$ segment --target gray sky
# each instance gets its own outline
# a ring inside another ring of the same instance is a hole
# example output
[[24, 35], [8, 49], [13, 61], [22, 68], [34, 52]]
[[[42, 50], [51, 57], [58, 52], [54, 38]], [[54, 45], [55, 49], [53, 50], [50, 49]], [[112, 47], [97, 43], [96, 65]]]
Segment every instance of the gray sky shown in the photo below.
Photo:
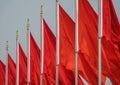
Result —
[[[27, 39], [26, 32], [27, 32], [26, 27], [26, 21], [28, 17], [30, 19], [30, 23], [31, 27], [30, 30], [31, 30], [34, 37], [38, 44], [40, 43], [39, 37], [40, 29], [40, 7], [41, 3], [43, 6], [43, 10], [44, 14], [43, 15], [44, 17], [51, 29], [54, 33], [55, 35], [56, 31], [55, 26], [56, 24], [55, 19], [56, 21], [55, 1], [57, 0], [0, 0], [0, 60], [2, 60], [5, 64], [6, 56], [6, 49], [5, 51], [6, 40], [8, 40], [9, 44], [9, 52], [14, 60], [15, 62], [16, 56], [15, 58], [16, 50], [16, 31], [18, 28], [19, 32], [19, 40], [22, 45], [23, 48], [26, 54], [26, 42], [27, 44], [26, 37]], [[75, 10], [74, 5], [75, 5], [74, 1], [76, 0], [59, 0], [62, 6], [72, 18], [74, 21], [75, 16], [74, 15], [74, 11], [72, 10]], [[112, 0], [115, 2], [113, 2], [116, 9], [117, 14], [120, 21], [120, 10], [119, 12], [120, 6], [120, 0]], [[91, 4], [94, 8], [97, 13], [97, 0], [89, 0]], [[109, 85], [109, 82], [107, 82], [108, 84]]]

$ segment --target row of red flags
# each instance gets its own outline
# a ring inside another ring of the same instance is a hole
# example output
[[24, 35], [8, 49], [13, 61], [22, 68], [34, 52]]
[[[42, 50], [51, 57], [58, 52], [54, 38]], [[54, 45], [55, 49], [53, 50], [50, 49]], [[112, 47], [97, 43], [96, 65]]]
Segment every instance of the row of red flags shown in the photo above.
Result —
[[[78, 24], [79, 30], [79, 57], [78, 61], [79, 63], [78, 67], [79, 73], [90, 85], [97, 85], [98, 83], [98, 16], [93, 9], [89, 3], [88, 0], [79, 0], [79, 5], [78, 16], [79, 26]], [[113, 0], [103, 0], [103, 25], [102, 46], [102, 84], [104, 85], [106, 80], [106, 77], [110, 78], [111, 81], [113, 85], [119, 85], [120, 83], [120, 31], [120, 27], [118, 19], [116, 15], [112, 1]], [[62, 85], [74, 85], [75, 82], [74, 77], [74, 67], [75, 37], [75, 24], [74, 22], [59, 4], [59, 14], [60, 22], [59, 20], [60, 26], [60, 55], [59, 76], [59, 84]], [[44, 34], [44, 63], [43, 84], [46, 85], [55, 85], [55, 71], [56, 61], [55, 57], [56, 51], [56, 39], [52, 32], [45, 21], [46, 20], [43, 20]], [[33, 85], [39, 85], [40, 83], [40, 50], [37, 44], [32, 35], [32, 33], [30, 33], [30, 73], [30, 84]], [[19, 45], [18, 49], [19, 55], [19, 75], [19, 84], [22, 85], [26, 85], [27, 81], [27, 58], [20, 44]], [[16, 70], [16, 66], [12, 59], [11, 58], [10, 54], [8, 54], [8, 79], [9, 85], [15, 85]], [[0, 83], [1, 85], [5, 85], [5, 66], [0, 60]], [[83, 83], [80, 77], [78, 77], [79, 81], [78, 85], [83, 85]]]
[[[56, 51], [55, 49], [56, 39], [55, 37], [48, 26], [44, 20], [44, 31], [45, 37], [44, 42], [45, 42], [44, 46], [45, 50], [45, 57], [44, 70], [43, 79], [44, 85], [55, 85], [55, 51]], [[30, 64], [31, 71], [30, 78], [30, 84], [33, 85], [39, 85], [40, 83], [40, 50], [34, 39], [32, 35], [32, 33], [30, 33]], [[19, 66], [19, 84], [22, 85], [26, 85], [27, 81], [27, 58], [20, 44], [20, 43], [18, 44], [19, 63], [20, 61]], [[73, 85], [74, 83], [74, 72], [65, 68], [66, 67], [61, 64], [59, 66], [60, 72], [58, 73], [62, 75], [59, 75], [59, 81], [60, 85], [68, 85], [66, 84]], [[8, 56], [8, 81], [9, 85], [15, 85], [16, 75], [16, 68], [15, 64], [10, 55], [9, 53]], [[4, 79], [1, 79], [0, 84], [5, 85], [5, 66], [0, 60], [0, 65], [2, 70], [2, 74], [0, 78], [2, 78]], [[82, 80], [79, 77], [79, 84], [80, 84], [84, 85], [83, 84]]]

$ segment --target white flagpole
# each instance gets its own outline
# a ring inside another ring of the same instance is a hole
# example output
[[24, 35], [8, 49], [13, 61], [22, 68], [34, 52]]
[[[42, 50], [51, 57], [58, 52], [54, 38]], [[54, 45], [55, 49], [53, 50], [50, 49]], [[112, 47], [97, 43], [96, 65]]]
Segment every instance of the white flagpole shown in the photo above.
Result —
[[18, 43], [18, 29], [16, 32], [16, 85], [19, 85], [19, 55], [18, 48], [19, 50]]
[[41, 43], [41, 58], [40, 56], [41, 60], [41, 63], [40, 66], [41, 64], [40, 71], [41, 69], [40, 73], [41, 71], [40, 76], [40, 85], [43, 85], [43, 77], [44, 63], [44, 31], [43, 22], [43, 18], [42, 13], [43, 15], [42, 4], [41, 6], [40, 11], [41, 25], [41, 29], [40, 27], [41, 31], [41, 41], [40, 39]]
[[28, 57], [27, 64], [27, 85], [30, 85], [30, 31], [29, 30], [30, 26], [29, 19], [27, 19], [27, 59]]
[[101, 49], [102, 43], [101, 44], [102, 39], [102, 27], [103, 27], [102, 23], [103, 19], [102, 21], [103, 16], [102, 7], [102, 0], [98, 0], [98, 16], [99, 14], [98, 21], [98, 85], [102, 85], [102, 53], [101, 55], [102, 51], [102, 47]]
[[75, 9], [76, 7], [75, 12], [75, 85], [78, 85], [78, 50], [79, 52], [78, 43], [78, 0], [76, 0], [75, 3]]
[[56, 36], [56, 85], [59, 85], [59, 44], [60, 46], [59, 41], [59, 2], [60, 1], [56, 0], [56, 31], [57, 29]]
[[8, 41], [6, 41], [6, 85], [8, 85]]

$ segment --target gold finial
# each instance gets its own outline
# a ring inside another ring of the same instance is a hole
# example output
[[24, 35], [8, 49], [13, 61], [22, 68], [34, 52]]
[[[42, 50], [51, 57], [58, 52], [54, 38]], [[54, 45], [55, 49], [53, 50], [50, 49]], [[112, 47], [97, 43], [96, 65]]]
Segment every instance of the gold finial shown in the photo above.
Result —
[[18, 40], [18, 29], [16, 32], [16, 40]]
[[27, 30], [29, 30], [30, 25], [29, 21], [29, 17], [27, 20]]
[[42, 17], [43, 12], [42, 8], [44, 7], [41, 5], [40, 10], [40, 16]]
[[6, 41], [6, 50], [8, 50], [8, 41]]

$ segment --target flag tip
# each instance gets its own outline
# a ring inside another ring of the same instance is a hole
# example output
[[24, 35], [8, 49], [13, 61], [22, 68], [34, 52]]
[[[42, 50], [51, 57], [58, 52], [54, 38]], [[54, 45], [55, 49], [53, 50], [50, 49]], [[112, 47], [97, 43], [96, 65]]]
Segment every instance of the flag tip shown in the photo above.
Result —
[[8, 39], [6, 42], [6, 50], [8, 50]]
[[40, 14], [42, 17], [43, 11], [43, 5], [41, 5], [40, 8]]
[[18, 29], [16, 32], [16, 40], [18, 40]]
[[27, 18], [27, 22], [29, 22], [29, 18]]
[[27, 29], [28, 31], [30, 26], [29, 19], [30, 18], [27, 18]]

